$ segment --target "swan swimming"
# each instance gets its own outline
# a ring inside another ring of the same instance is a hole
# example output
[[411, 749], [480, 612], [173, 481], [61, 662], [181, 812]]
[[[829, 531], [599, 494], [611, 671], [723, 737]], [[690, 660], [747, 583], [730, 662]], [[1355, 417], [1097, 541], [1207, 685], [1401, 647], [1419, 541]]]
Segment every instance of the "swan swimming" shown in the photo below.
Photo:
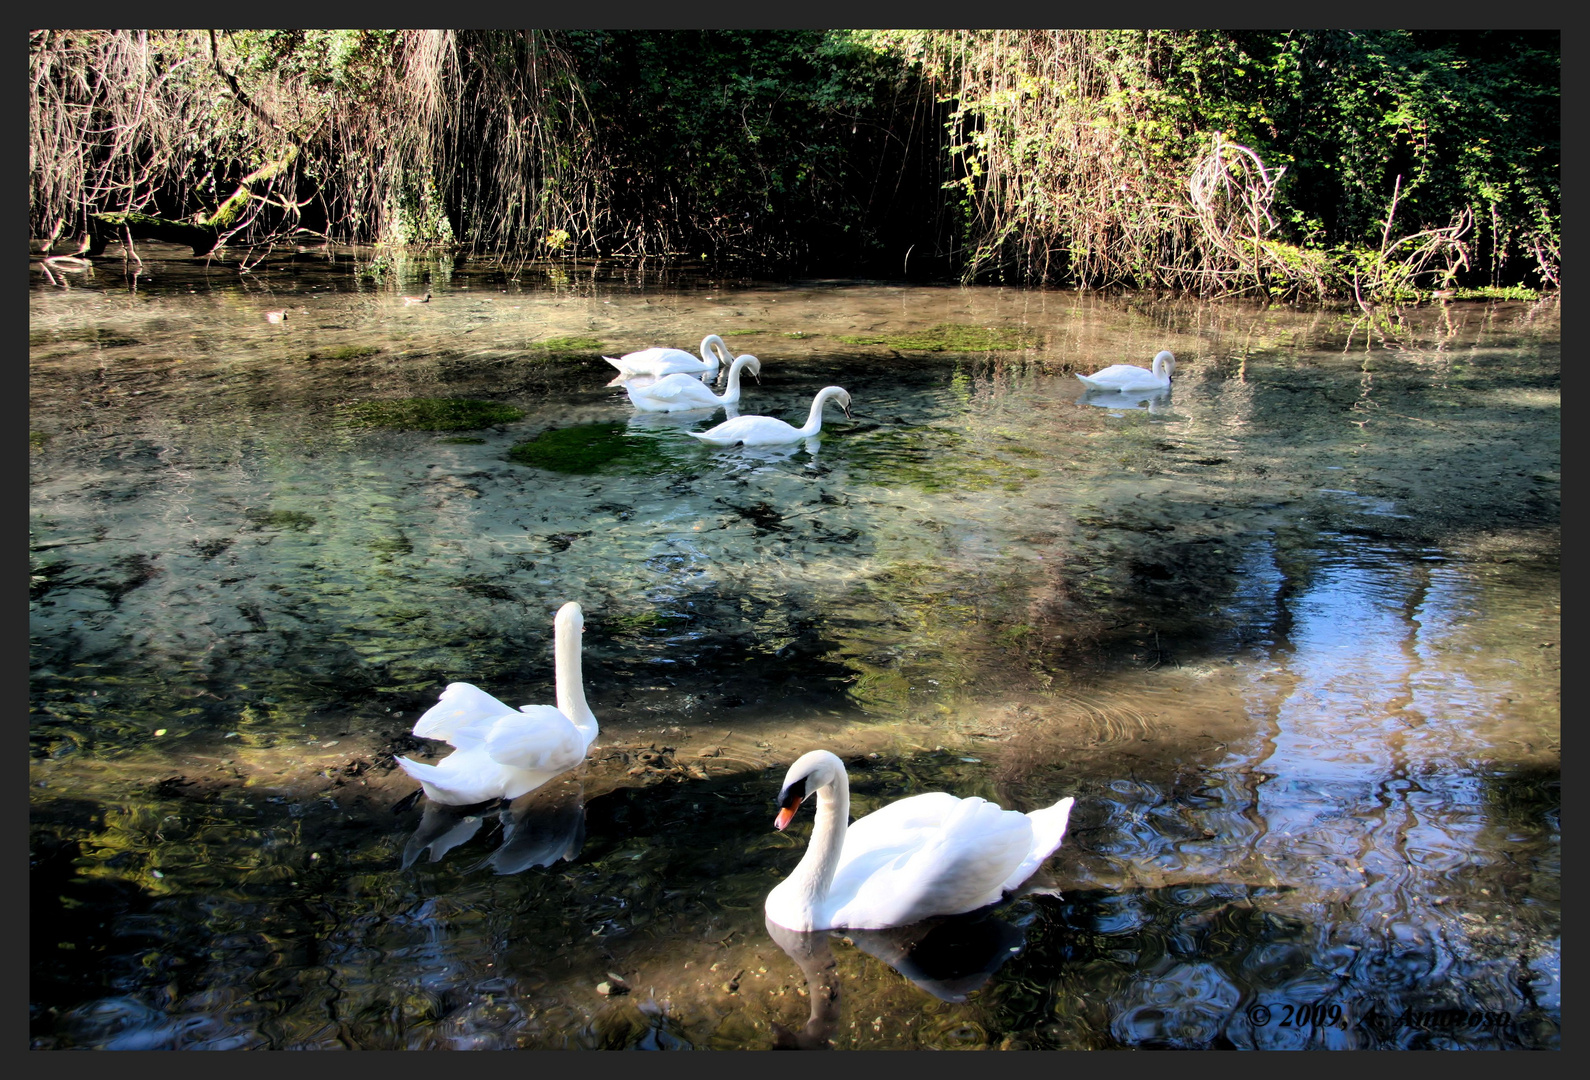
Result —
[[1076, 375], [1089, 389], [1120, 391], [1152, 390], [1168, 387], [1176, 364], [1175, 356], [1169, 350], [1162, 350], [1154, 357], [1152, 371], [1139, 366], [1119, 364], [1110, 366], [1089, 376]]
[[1063, 841], [1074, 798], [1066, 797], [1049, 807], [1022, 815], [975, 797], [962, 799], [941, 791], [899, 799], [849, 825], [849, 784], [842, 760], [826, 750], [805, 753], [787, 770], [774, 827], [785, 829], [805, 797], [817, 795], [816, 823], [808, 849], [791, 875], [772, 889], [765, 900], [766, 917], [783, 927], [803, 931], [837, 928], [873, 929], [907, 925], [935, 916], [965, 913], [995, 903], [1026, 880]]
[[672, 373], [648, 384], [639, 379], [623, 383], [632, 405], [642, 410], [653, 412], [668, 412], [736, 405], [741, 395], [740, 380], [742, 370], [749, 370], [753, 376], [759, 376], [760, 362], [755, 356], [744, 354], [734, 360], [729, 369], [726, 392], [721, 395], [716, 394], [701, 380], [688, 373]]
[[831, 400], [838, 404], [850, 419], [851, 397], [847, 391], [837, 386], [827, 386], [815, 395], [806, 424], [799, 429], [777, 418], [754, 415], [742, 415], [726, 421], [704, 432], [686, 432], [693, 437], [712, 446], [727, 447], [737, 445], [754, 446], [796, 442], [816, 435], [821, 429], [824, 405]]
[[581, 763], [599, 727], [587, 704], [582, 683], [580, 637], [584, 629], [582, 608], [573, 601], [561, 606], [554, 621], [554, 658], [557, 707], [525, 704], [517, 712], [470, 683], [449, 683], [434, 706], [418, 719], [412, 733], [418, 737], [445, 740], [457, 749], [434, 766], [399, 756], [394, 760], [421, 785], [429, 799], [448, 805], [468, 805], [494, 799], [515, 799]]
[[733, 358], [722, 338], [714, 333], [702, 338], [699, 358], [685, 350], [660, 347], [654, 347], [626, 354], [621, 358], [602, 357], [617, 369], [619, 373], [607, 386], [625, 385], [629, 380], [640, 378], [655, 380], [672, 373], [700, 373], [702, 383], [714, 381], [720, 363], [729, 364]]

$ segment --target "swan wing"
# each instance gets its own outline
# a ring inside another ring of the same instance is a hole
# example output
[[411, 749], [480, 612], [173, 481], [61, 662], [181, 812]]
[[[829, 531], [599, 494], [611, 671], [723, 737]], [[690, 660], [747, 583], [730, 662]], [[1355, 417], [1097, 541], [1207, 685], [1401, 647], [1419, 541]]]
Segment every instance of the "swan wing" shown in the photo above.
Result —
[[1088, 386], [1094, 388], [1116, 390], [1128, 390], [1151, 389], [1168, 385], [1168, 379], [1155, 375], [1153, 371], [1138, 366], [1117, 364], [1106, 368], [1089, 376], [1076, 375], [1078, 379]]
[[414, 725], [413, 734], [417, 737], [445, 740], [459, 749], [479, 744], [491, 724], [503, 716], [514, 714], [514, 710], [489, 694], [471, 684], [456, 681], [444, 689], [437, 703], [424, 713]]
[[[959, 799], [946, 793], [932, 793], [892, 804], [879, 813], [862, 819], [850, 827], [829, 893], [833, 925], [862, 928], [909, 924], [932, 915], [964, 913], [1001, 899], [1004, 882], [1016, 871], [1032, 847], [1032, 825], [1026, 815], [1006, 810], [979, 798]], [[851, 836], [857, 836], [857, 847], [852, 853]]]
[[557, 708], [542, 706], [523, 706], [521, 711], [501, 718], [492, 725], [484, 740], [484, 750], [494, 762], [515, 769], [539, 772], [560, 772], [578, 765], [585, 755], [586, 741], [574, 724]]
[[676, 372], [698, 372], [717, 366], [716, 357], [710, 363], [686, 351], [674, 348], [652, 347], [616, 358], [603, 357], [622, 373], [629, 376], [646, 375], [657, 377]]
[[795, 441], [801, 438], [799, 430], [776, 418], [752, 415], [735, 417], [704, 432], [691, 432], [687, 433], [702, 441], [721, 446], [728, 446], [740, 443], [747, 445]]
[[627, 383], [626, 387], [632, 402], [639, 406], [649, 404], [653, 407], [664, 406], [683, 408], [716, 405], [720, 400], [700, 379], [684, 373], [672, 373], [648, 385], [637, 386], [633, 383]]

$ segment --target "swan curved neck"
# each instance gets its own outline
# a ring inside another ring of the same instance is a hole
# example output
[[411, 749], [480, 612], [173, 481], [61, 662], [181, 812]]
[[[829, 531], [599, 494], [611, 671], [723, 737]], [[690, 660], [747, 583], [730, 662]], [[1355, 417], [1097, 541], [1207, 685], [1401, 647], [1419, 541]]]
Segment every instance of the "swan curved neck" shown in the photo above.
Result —
[[806, 853], [788, 880], [795, 892], [801, 909], [816, 918], [821, 916], [837, 867], [848, 826], [850, 800], [847, 775], [841, 767], [834, 778], [816, 791], [815, 825]]
[[708, 335], [701, 341], [700, 352], [702, 358], [709, 366], [709, 371], [716, 371], [720, 364], [727, 365], [732, 358], [726, 345], [718, 335]]
[[556, 703], [558, 710], [571, 720], [586, 736], [588, 743], [596, 734], [596, 720], [588, 705], [583, 688], [582, 671], [582, 653], [579, 629], [571, 626], [559, 626], [556, 631], [554, 647], [555, 651], [554, 664]]
[[799, 436], [808, 437], [818, 434], [821, 428], [824, 408], [829, 396], [820, 392], [813, 402], [807, 421], [804, 426], [799, 429]]

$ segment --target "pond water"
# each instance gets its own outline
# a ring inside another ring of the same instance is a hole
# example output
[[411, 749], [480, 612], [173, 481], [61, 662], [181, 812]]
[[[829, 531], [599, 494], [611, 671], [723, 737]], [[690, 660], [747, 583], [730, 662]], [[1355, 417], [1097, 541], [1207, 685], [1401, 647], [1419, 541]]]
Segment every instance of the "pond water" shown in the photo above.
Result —
[[[378, 283], [358, 252], [302, 251], [242, 275], [152, 245], [135, 277], [110, 258], [88, 273], [35, 274], [30, 299], [31, 504], [30, 1013], [35, 1048], [690, 1048], [1557, 1047], [1560, 1029], [1560, 322], [1555, 304], [1457, 304], [1367, 315], [1051, 291], [837, 282], [769, 283], [637, 271], [405, 260]], [[983, 796], [1023, 811], [1075, 796], [1070, 834], [1027, 891], [992, 911], [898, 934], [792, 935], [764, 925], [761, 900], [804, 851], [812, 817], [771, 828], [787, 764], [814, 747], [834, 749], [850, 768], [855, 816], [921, 790]], [[551, 620], [568, 599], [585, 608], [584, 683], [602, 729], [584, 767], [504, 808], [428, 806], [391, 757], [447, 750], [408, 732], [448, 681], [471, 681], [512, 705], [552, 701]], [[637, 414], [601, 358], [660, 343], [691, 348], [712, 331], [762, 363], [739, 408], [800, 423], [821, 386], [846, 387], [853, 416], [830, 407], [818, 439], [786, 448], [715, 450], [689, 438], [723, 413]], [[1148, 361], [1162, 347], [1179, 360], [1169, 392], [1116, 399], [1086, 394], [1071, 372]], [[512, 408], [461, 420], [460, 405], [394, 407], [407, 399], [464, 399]], [[426, 416], [481, 427], [414, 431]]]

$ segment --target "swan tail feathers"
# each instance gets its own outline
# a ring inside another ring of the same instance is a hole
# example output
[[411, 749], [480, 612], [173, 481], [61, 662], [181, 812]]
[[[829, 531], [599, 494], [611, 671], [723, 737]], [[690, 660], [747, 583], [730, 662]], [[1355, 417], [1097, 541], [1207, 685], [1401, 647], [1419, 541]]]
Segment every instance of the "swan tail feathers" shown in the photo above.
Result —
[[1003, 888], [1007, 891], [1013, 890], [1034, 873], [1046, 858], [1059, 848], [1064, 838], [1074, 801], [1074, 797], [1065, 797], [1052, 806], [1031, 812], [1025, 815], [1031, 826], [1031, 843], [1028, 853], [1021, 863], [1005, 882]]
[[436, 766], [414, 761], [406, 756], [395, 756], [394, 761], [410, 776], [417, 780], [435, 780], [439, 771]]

